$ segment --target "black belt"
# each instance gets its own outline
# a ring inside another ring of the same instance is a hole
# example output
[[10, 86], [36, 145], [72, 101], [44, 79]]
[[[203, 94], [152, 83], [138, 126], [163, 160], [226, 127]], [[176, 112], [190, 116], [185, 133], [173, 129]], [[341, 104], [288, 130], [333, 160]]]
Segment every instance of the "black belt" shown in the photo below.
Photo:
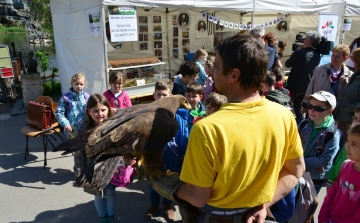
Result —
[[200, 211], [196, 214], [203, 219], [205, 223], [207, 222], [216, 223], [237, 223], [246, 222], [246, 216], [247, 212], [240, 214], [228, 216], [229, 215], [224, 215], [220, 216], [211, 214], [208, 214], [200, 210], [198, 210]]

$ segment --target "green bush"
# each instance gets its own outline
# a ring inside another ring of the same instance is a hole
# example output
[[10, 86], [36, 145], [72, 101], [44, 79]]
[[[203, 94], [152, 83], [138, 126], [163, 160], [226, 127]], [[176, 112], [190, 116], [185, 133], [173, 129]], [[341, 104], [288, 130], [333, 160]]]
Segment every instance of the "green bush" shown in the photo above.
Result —
[[8, 27], [0, 26], [0, 32], [10, 33], [21, 32], [25, 32], [26, 34], [27, 30], [25, 28], [19, 27]]
[[55, 81], [44, 81], [42, 84], [42, 91], [44, 96], [56, 96], [61, 95], [61, 85], [59, 81], [57, 80], [53, 80]]

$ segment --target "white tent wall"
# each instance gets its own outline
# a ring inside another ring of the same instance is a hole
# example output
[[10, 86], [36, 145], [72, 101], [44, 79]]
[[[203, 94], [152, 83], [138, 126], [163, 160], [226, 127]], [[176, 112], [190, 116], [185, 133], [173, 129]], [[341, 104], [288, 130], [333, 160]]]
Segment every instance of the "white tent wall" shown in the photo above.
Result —
[[356, 38], [360, 36], [360, 17], [345, 17], [347, 18], [351, 18], [352, 20], [351, 30], [345, 32], [343, 43], [346, 44], [350, 45], [352, 41]]
[[[88, 10], [81, 10], [70, 13], [52, 13], [54, 31], [55, 35], [54, 36], [56, 47], [57, 61], [60, 73], [59, 77], [62, 84], [62, 92], [64, 93], [68, 91], [70, 87], [71, 77], [76, 73], [81, 72], [86, 74], [87, 83], [87, 87], [85, 90], [91, 93], [96, 92], [104, 92], [106, 82], [104, 76], [104, 47], [102, 39], [102, 36], [90, 36], [88, 17]], [[101, 9], [98, 5], [99, 10]]]

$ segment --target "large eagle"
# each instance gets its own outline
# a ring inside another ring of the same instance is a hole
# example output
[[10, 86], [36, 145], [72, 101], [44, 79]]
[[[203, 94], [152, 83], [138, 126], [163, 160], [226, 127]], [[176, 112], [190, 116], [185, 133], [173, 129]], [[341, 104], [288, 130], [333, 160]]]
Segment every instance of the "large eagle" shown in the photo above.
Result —
[[162, 159], [162, 148], [176, 135], [178, 128], [178, 124], [175, 118], [175, 114], [178, 108], [192, 109], [190, 105], [184, 96], [178, 95], [166, 97], [149, 104], [142, 104], [119, 110], [119, 112], [114, 116], [88, 132], [83, 136], [65, 142], [56, 147], [53, 151], [65, 150], [64, 155], [75, 151], [84, 149], [88, 160], [86, 166], [85, 176], [81, 179], [81, 185], [97, 190], [102, 190], [110, 181], [120, 161], [121, 156], [130, 157], [136, 157], [143, 173], [145, 176], [158, 175], [164, 170]]

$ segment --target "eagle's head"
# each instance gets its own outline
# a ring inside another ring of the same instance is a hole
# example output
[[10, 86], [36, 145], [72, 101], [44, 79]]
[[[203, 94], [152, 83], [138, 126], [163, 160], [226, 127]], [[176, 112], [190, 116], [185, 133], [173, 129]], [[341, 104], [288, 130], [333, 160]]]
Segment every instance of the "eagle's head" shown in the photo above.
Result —
[[190, 110], [192, 109], [190, 104], [184, 96], [180, 95], [175, 95], [172, 97], [174, 97], [178, 99], [179, 107], [180, 108], [184, 108]]

